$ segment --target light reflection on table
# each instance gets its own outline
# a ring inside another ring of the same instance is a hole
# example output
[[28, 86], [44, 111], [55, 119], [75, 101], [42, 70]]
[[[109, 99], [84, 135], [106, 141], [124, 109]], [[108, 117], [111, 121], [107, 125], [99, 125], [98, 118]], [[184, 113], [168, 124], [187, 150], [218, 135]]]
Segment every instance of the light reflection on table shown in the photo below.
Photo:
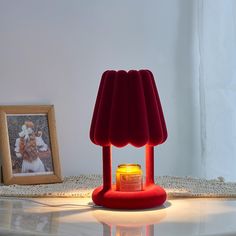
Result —
[[[107, 236], [113, 235], [118, 236], [164, 236], [168, 235], [185, 236], [198, 235], [211, 236], [236, 235], [236, 227], [235, 223], [236, 215], [236, 200], [208, 199], [183, 199], [171, 200], [166, 203], [165, 207], [140, 211], [122, 211], [99, 208], [93, 208], [88, 204], [91, 199], [32, 199], [42, 204], [35, 203], [28, 200], [19, 200], [2, 198], [0, 201], [0, 235], [13, 235], [17, 236], [21, 235], [35, 235], [57, 236], [61, 235], [72, 236], [86, 235]], [[54, 205], [54, 207], [46, 206], [48, 204]]]
[[112, 210], [107, 209], [99, 210], [94, 211], [92, 215], [103, 225], [103, 236], [108, 236], [112, 235], [119, 236], [154, 236], [154, 224], [156, 225], [162, 221], [166, 216], [166, 211], [163, 210], [172, 205], [167, 201], [164, 206], [155, 209], [138, 211]]

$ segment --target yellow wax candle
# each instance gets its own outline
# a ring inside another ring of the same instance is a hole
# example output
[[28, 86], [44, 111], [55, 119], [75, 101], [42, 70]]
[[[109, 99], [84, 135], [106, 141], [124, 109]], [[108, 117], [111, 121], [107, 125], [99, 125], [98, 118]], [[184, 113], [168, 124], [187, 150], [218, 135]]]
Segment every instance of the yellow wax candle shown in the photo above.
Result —
[[141, 191], [142, 189], [142, 173], [141, 166], [138, 164], [122, 164], [118, 166], [116, 173], [116, 190], [119, 191], [130, 192], [137, 191]]

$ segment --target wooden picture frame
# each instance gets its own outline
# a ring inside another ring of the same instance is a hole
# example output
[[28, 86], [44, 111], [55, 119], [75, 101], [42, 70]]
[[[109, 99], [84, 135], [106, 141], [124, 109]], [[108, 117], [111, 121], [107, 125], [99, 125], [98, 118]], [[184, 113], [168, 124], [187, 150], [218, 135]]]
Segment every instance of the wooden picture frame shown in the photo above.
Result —
[[53, 105], [37, 105], [33, 106], [0, 106], [0, 147], [2, 163], [2, 175], [4, 184], [37, 184], [61, 182], [61, 173], [58, 147], [56, 131], [56, 126], [54, 109]]

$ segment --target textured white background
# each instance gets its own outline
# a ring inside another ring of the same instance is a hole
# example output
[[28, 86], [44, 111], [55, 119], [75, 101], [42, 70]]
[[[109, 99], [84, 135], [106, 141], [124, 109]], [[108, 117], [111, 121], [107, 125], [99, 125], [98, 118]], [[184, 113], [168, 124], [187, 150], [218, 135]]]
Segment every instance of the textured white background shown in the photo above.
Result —
[[[205, 27], [202, 6], [206, 1], [173, 0], [127, 1], [123, 0], [117, 1], [103, 0], [99, 1], [73, 0], [42, 0], [38, 1], [24, 0], [0, 0], [0, 105], [15, 104], [55, 104], [60, 155], [63, 175], [77, 175], [83, 173], [101, 173], [101, 148], [91, 143], [89, 139], [89, 128], [101, 74], [108, 69], [134, 69], [149, 68], [154, 74], [162, 102], [169, 134], [167, 142], [156, 149], [156, 161], [155, 165], [156, 175], [206, 175], [206, 150], [201, 149], [201, 145], [206, 143], [205, 110], [200, 110], [200, 104], [204, 109], [206, 96], [200, 89], [204, 84], [203, 79], [209, 76], [217, 77], [220, 72], [214, 71], [217, 66], [218, 70], [224, 61], [213, 65], [205, 64], [203, 50], [208, 57], [218, 47], [213, 44], [215, 36], [207, 33], [211, 26]], [[114, 149], [114, 169], [120, 162], [132, 162], [137, 161], [143, 165], [144, 155], [144, 150], [128, 147], [120, 150]], [[205, 37], [212, 37], [206, 46], [202, 36], [205, 31]], [[212, 171], [209, 177], [217, 176], [221, 173]], [[202, 73], [206, 66], [210, 70], [205, 70], [208, 74]], [[217, 25], [213, 34], [218, 34]], [[209, 93], [211, 100], [216, 95]], [[210, 12], [205, 13], [214, 16], [215, 12]], [[213, 152], [209, 163], [213, 162]], [[213, 53], [211, 59], [218, 56]], [[209, 46], [211, 51], [204, 51]], [[220, 136], [212, 132], [212, 136]], [[221, 96], [228, 96], [224, 92]], [[227, 113], [227, 108], [222, 112]]]

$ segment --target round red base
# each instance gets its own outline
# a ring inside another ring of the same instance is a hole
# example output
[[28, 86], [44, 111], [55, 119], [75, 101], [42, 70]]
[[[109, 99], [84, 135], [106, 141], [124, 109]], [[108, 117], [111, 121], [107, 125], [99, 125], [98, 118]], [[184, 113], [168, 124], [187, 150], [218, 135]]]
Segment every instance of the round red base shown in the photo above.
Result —
[[109, 190], [104, 190], [102, 185], [94, 190], [92, 196], [93, 202], [97, 205], [115, 209], [142, 209], [151, 208], [163, 205], [163, 204], [166, 200], [167, 196], [165, 190], [159, 186], [153, 184], [148, 186], [144, 187], [143, 191], [132, 192], [128, 192], [116, 191], [114, 185], [111, 190], [110, 188]]

